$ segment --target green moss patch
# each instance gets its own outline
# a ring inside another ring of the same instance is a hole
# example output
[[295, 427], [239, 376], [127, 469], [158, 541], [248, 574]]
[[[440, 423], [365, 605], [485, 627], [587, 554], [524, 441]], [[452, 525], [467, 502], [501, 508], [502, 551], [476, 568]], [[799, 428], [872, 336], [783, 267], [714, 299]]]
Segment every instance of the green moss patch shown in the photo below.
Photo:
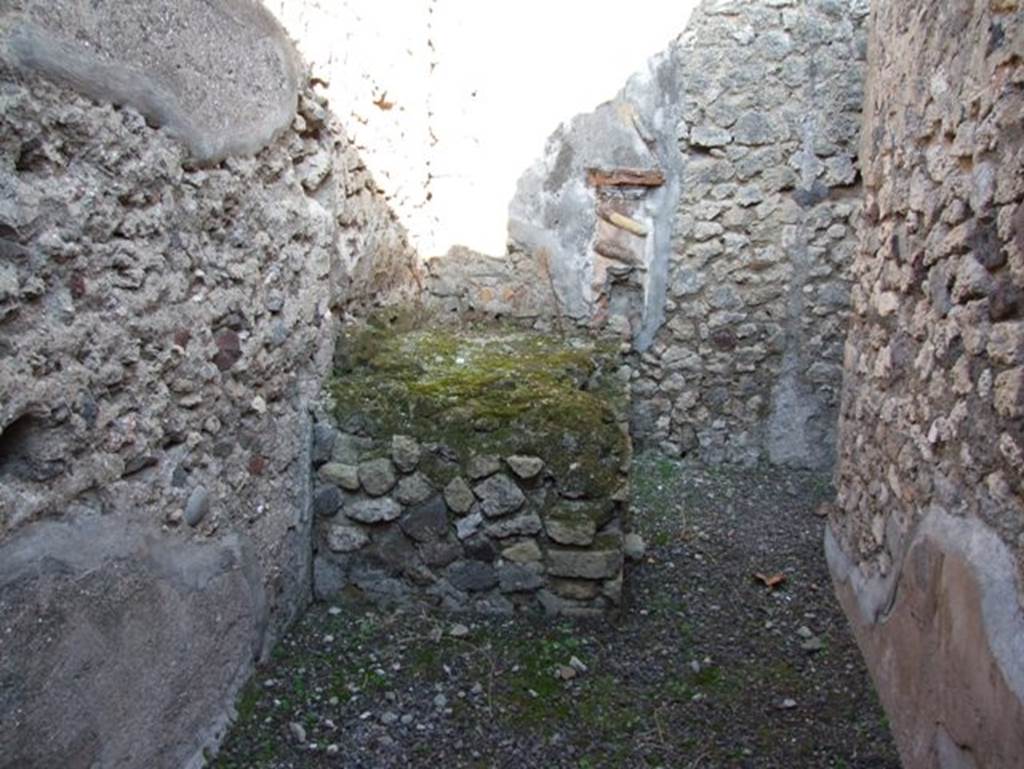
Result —
[[339, 342], [338, 365], [331, 387], [340, 426], [365, 431], [382, 442], [394, 434], [409, 434], [424, 443], [447, 446], [426, 459], [422, 469], [437, 483], [445, 483], [475, 456], [525, 454], [543, 458], [565, 492], [594, 499], [612, 494], [619, 484], [619, 469], [628, 452], [628, 441], [619, 424], [624, 417], [626, 387], [615, 377], [619, 362], [615, 343], [578, 339], [562, 339], [502, 328], [444, 329], [397, 331], [371, 327], [349, 330]]

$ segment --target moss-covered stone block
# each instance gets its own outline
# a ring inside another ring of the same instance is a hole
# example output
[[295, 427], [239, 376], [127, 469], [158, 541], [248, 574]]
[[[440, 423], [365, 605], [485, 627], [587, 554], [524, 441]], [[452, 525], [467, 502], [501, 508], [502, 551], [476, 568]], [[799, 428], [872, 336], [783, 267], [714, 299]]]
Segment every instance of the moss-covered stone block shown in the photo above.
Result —
[[621, 482], [620, 465], [630, 452], [629, 439], [621, 426], [626, 420], [627, 394], [616, 373], [620, 363], [617, 342], [573, 338], [565, 339], [500, 328], [463, 330], [435, 329], [397, 333], [364, 326], [341, 335], [341, 363], [330, 388], [340, 426], [356, 423], [372, 436], [404, 435], [434, 449], [425, 451], [421, 469], [443, 488], [457, 473], [469, 477], [470, 462], [475, 470], [486, 459], [532, 457], [542, 460], [547, 471], [575, 498], [602, 499], [614, 494]]
[[317, 528], [317, 592], [357, 589], [372, 599], [379, 593], [365, 575], [379, 572], [402, 583], [402, 591], [386, 590], [389, 602], [397, 595], [450, 609], [507, 612], [530, 608], [550, 614], [602, 613], [618, 605], [622, 584], [623, 530], [628, 529], [628, 472], [631, 447], [627, 430], [628, 384], [619, 377], [617, 343], [583, 338], [562, 339], [500, 327], [422, 330], [365, 326], [343, 335], [336, 360], [340, 362], [330, 387], [332, 448], [311, 469], [318, 484], [341, 496], [341, 522], [326, 517]]

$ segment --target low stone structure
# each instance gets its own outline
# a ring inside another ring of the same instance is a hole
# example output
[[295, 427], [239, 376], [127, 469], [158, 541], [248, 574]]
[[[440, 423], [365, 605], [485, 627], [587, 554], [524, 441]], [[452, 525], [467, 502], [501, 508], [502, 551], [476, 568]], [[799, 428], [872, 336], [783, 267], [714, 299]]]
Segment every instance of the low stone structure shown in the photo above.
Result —
[[867, 0], [704, 0], [681, 36], [637, 73], [613, 99], [557, 127], [534, 164], [522, 174], [509, 209], [509, 247], [504, 260], [457, 248], [428, 262], [423, 300], [437, 310], [526, 319], [542, 329], [577, 326], [617, 334], [633, 346], [632, 433], [639, 444], [714, 464], [771, 462], [783, 466], [826, 468], [833, 464], [852, 264], [862, 200], [857, 154], [866, 54]]
[[339, 350], [343, 365], [333, 384], [333, 418], [318, 422], [312, 462], [316, 478], [315, 593], [325, 600], [350, 589], [378, 602], [405, 604], [417, 600], [450, 609], [505, 613], [521, 608], [542, 609], [550, 615], [589, 615], [618, 607], [622, 594], [625, 538], [635, 553], [638, 544], [628, 530], [630, 445], [626, 420], [627, 387], [616, 344], [481, 328], [397, 333], [369, 328], [344, 336]]
[[1024, 89], [1024, 7], [1016, 0], [962, 0], [950, 3], [900, 0], [876, 4], [871, 26], [870, 71], [862, 149], [866, 199], [847, 347], [837, 475], [838, 505], [831, 511], [826, 550], [839, 598], [849, 616], [887, 712], [905, 769], [1018, 768], [1024, 760], [1024, 257]]

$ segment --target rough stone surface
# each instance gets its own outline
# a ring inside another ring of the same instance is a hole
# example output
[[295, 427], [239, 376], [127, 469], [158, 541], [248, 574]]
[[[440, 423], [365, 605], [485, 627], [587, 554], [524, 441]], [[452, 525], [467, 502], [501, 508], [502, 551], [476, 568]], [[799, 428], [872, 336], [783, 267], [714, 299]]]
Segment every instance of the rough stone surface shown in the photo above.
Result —
[[348, 465], [356, 468], [363, 457], [364, 452], [372, 447], [373, 442], [363, 436], [359, 436], [344, 432], [340, 432], [331, 427], [334, 436], [333, 445], [329, 458], [330, 462]]
[[514, 318], [523, 321], [549, 318], [557, 305], [557, 297], [552, 288], [548, 277], [534, 257], [519, 250], [513, 250], [500, 257], [490, 256], [472, 251], [463, 247], [453, 247], [445, 256], [427, 261], [423, 300], [442, 315], [461, 317], [476, 315], [489, 318]]
[[[395, 577], [404, 576], [415, 578], [418, 572], [418, 553], [414, 541], [405, 534], [400, 527], [390, 527], [375, 536], [370, 551], [371, 557], [379, 564], [383, 564], [389, 574]], [[408, 588], [404, 587], [402, 592], [407, 592]]]
[[460, 540], [466, 540], [475, 534], [483, 526], [483, 515], [479, 512], [475, 512], [457, 521], [456, 527], [457, 535]]
[[601, 591], [601, 586], [598, 582], [586, 580], [555, 579], [550, 582], [551, 589], [554, 593], [563, 598], [580, 601], [586, 601], [595, 598]]
[[329, 517], [333, 516], [341, 509], [344, 502], [344, 497], [341, 491], [335, 486], [326, 486], [317, 491], [313, 499], [312, 508], [314, 514], [321, 517]]
[[312, 460], [315, 466], [322, 465], [330, 460], [334, 451], [339, 438], [339, 433], [332, 424], [321, 421], [316, 423], [313, 428], [312, 445]]
[[451, 480], [444, 490], [444, 496], [447, 504], [455, 513], [460, 515], [469, 513], [476, 501], [475, 495], [467, 482], [462, 477], [456, 477]]
[[592, 579], [603, 579], [616, 576], [622, 568], [622, 550], [574, 550], [558, 548], [550, 548], [547, 553], [546, 562], [548, 573], [560, 577]]
[[364, 499], [358, 500], [346, 505], [345, 510], [345, 515], [355, 521], [366, 523], [380, 523], [396, 520], [402, 513], [402, 506], [387, 496], [382, 498]]
[[444, 567], [459, 559], [463, 553], [462, 547], [456, 542], [448, 540], [423, 543], [419, 548], [420, 555], [427, 566], [434, 567]]
[[501, 462], [498, 457], [491, 455], [484, 455], [472, 458], [467, 466], [467, 474], [470, 479], [476, 481], [493, 475], [497, 473], [501, 470]]
[[447, 509], [443, 499], [439, 496], [435, 496], [430, 500], [414, 506], [401, 518], [400, 525], [407, 535], [420, 542], [426, 542], [444, 537], [448, 531], [448, 522]]
[[[863, 96], [866, 3], [860, 0], [724, 3], [708, 0], [696, 10], [685, 33], [637, 74], [612, 101], [561, 126], [549, 139], [544, 155], [521, 179], [509, 213], [512, 249], [536, 258], [535, 281], [553, 286], [557, 314], [622, 334], [638, 351], [630, 374], [633, 385], [633, 433], [638, 441], [675, 455], [698, 455], [703, 461], [751, 464], [764, 459], [783, 465], [824, 468], [832, 463], [856, 221], [859, 214], [859, 174], [855, 155]], [[632, 170], [664, 180], [658, 185], [594, 185], [592, 168]]]
[[542, 553], [539, 547], [534, 540], [525, 540], [514, 545], [512, 545], [502, 550], [502, 557], [514, 563], [523, 563], [536, 562], [542, 560]]
[[363, 489], [372, 496], [381, 496], [388, 493], [395, 486], [397, 479], [394, 466], [390, 460], [382, 458], [361, 463], [358, 467], [358, 476]]
[[497, 573], [493, 566], [477, 561], [467, 561], [454, 564], [448, 569], [448, 578], [452, 585], [458, 589], [470, 592], [483, 592], [489, 590], [498, 584], [498, 578]]
[[391, 453], [392, 459], [395, 465], [400, 471], [408, 473], [414, 471], [419, 461], [421, 453], [421, 448], [418, 442], [414, 439], [407, 436], [397, 435], [392, 438]]
[[[48, 3], [14, 1], [0, 4], [0, 82], [4, 106], [0, 114], [0, 511], [0, 546], [27, 541], [43, 520], [102, 518], [166, 544], [169, 559], [206, 540], [211, 552], [241, 537], [251, 574], [268, 599], [257, 608], [248, 652], [230, 658], [240, 666], [236, 682], [203, 673], [206, 658], [231, 666], [208, 646], [244, 632], [229, 594], [220, 599], [223, 626], [199, 619], [219, 578], [184, 592], [160, 615], [158, 598], [143, 620], [155, 639], [88, 659], [89, 676], [54, 664], [46, 687], [22, 688], [11, 707], [40, 715], [47, 692], [59, 691], [68, 702], [90, 703], [87, 713], [62, 715], [57, 708], [41, 723], [4, 736], [4, 760], [18, 766], [59, 765], [64, 761], [34, 759], [43, 744], [62, 745], [88, 765], [140, 764], [178, 769], [215, 739], [212, 726], [255, 659], [263, 654], [309, 599], [313, 486], [309, 468], [332, 458], [317, 429], [317, 456], [309, 412], [331, 360], [336, 315], [405, 291], [417, 269], [413, 255], [349, 141], [323, 101], [301, 81], [287, 88], [260, 75], [286, 65], [265, 13], [254, 3]], [[179, 109], [196, 123], [199, 141], [176, 129], [172, 112], [142, 116], [148, 108], [118, 95], [123, 87], [150, 101], [175, 92]], [[4, 639], [4, 661], [28, 672], [31, 645], [20, 626]], [[115, 694], [102, 682], [147, 667], [175, 701], [163, 701], [143, 676]], [[82, 632], [71, 610], [47, 624], [54, 645], [68, 644]], [[33, 74], [36, 65], [51, 76], [55, 56], [79, 63], [87, 46], [94, 60], [55, 80]], [[154, 580], [137, 552], [118, 573], [126, 585]], [[201, 168], [196, 159], [243, 149], [260, 153]], [[127, 734], [133, 734], [132, 760], [102, 757]], [[189, 496], [201, 486], [207, 493], [189, 511]], [[192, 648], [196, 653], [180, 661], [176, 648]], [[267, 117], [285, 104], [287, 120]], [[176, 674], [163, 669], [163, 660], [174, 660]], [[217, 681], [214, 691], [196, 680]]]
[[550, 517], [544, 523], [547, 534], [555, 542], [565, 545], [572, 545], [587, 546], [593, 542], [596, 532], [596, 526], [594, 521], [588, 517]]
[[319, 467], [318, 476], [322, 482], [339, 487], [348, 491], [357, 491], [360, 486], [358, 475], [358, 468], [354, 465], [331, 462]]
[[198, 526], [208, 513], [210, 506], [209, 494], [205, 487], [199, 485], [191, 493], [186, 504], [184, 515], [185, 522], [191, 526]]
[[401, 579], [389, 576], [389, 572], [374, 568], [353, 569], [350, 576], [352, 584], [362, 591], [372, 600], [385, 607], [404, 607], [410, 605], [410, 586]]
[[514, 474], [521, 479], [525, 480], [529, 480], [537, 477], [544, 468], [544, 461], [538, 457], [515, 455], [506, 458], [506, 462]]
[[1020, 292], [1024, 285], [1024, 157], [1018, 123], [1024, 111], [1023, 81], [1024, 25], [1021, 7], [979, 0], [940, 4], [903, 0], [875, 4], [861, 161], [866, 192], [845, 361], [837, 503], [830, 516], [826, 548], [837, 591], [864, 651], [906, 768], [1013, 766], [1024, 756], [1024, 586], [1021, 424], [1018, 414], [1018, 370], [1022, 349]]
[[521, 508], [525, 502], [525, 496], [518, 486], [507, 475], [499, 474], [491, 477], [475, 486], [473, 492], [480, 501], [480, 507], [485, 516], [491, 518], [504, 516], [515, 512]]
[[[616, 610], [623, 589], [623, 531], [628, 531], [631, 445], [627, 431], [628, 384], [614, 373], [621, 361], [617, 339], [557, 338], [484, 323], [459, 330], [391, 331], [372, 321], [348, 326], [341, 333], [336, 359], [342, 363], [322, 404], [325, 424], [334, 425], [335, 446], [352, 444], [345, 457], [364, 456], [360, 470], [370, 465], [391, 471], [391, 460], [412, 471], [380, 496], [370, 496], [364, 471], [360, 490], [343, 495], [342, 511], [354, 524], [342, 524], [340, 518], [317, 520], [313, 536], [315, 591], [323, 599], [360, 592], [367, 599], [388, 604], [421, 604], [446, 610], [505, 614], [520, 611], [599, 616]], [[568, 576], [576, 583], [573, 598], [559, 597], [550, 582]], [[333, 474], [327, 471], [313, 463], [309, 472], [319, 479]], [[539, 399], [548, 404], [539, 416], [534, 410]], [[458, 407], [453, 407], [450, 391], [458, 392]]]
[[501, 591], [505, 593], [529, 591], [536, 590], [544, 585], [544, 579], [538, 563], [528, 565], [510, 564], [499, 567], [497, 571]]
[[485, 529], [488, 536], [498, 539], [503, 539], [515, 536], [527, 536], [539, 534], [544, 527], [540, 517], [532, 513], [498, 521], [487, 525]]
[[490, 537], [479, 531], [476, 531], [464, 541], [464, 550], [466, 555], [469, 559], [491, 564], [495, 561], [498, 553], [497, 544]]
[[642, 560], [646, 552], [646, 544], [644, 540], [640, 535], [631, 532], [625, 535], [623, 546], [624, 555], [629, 559], [635, 561]]
[[420, 473], [415, 473], [402, 479], [398, 482], [394, 495], [396, 500], [404, 505], [415, 505], [425, 501], [435, 493], [432, 485], [427, 477]]
[[337, 553], [347, 553], [357, 551], [370, 542], [369, 537], [362, 529], [342, 524], [333, 524], [327, 530], [327, 544], [331, 551]]

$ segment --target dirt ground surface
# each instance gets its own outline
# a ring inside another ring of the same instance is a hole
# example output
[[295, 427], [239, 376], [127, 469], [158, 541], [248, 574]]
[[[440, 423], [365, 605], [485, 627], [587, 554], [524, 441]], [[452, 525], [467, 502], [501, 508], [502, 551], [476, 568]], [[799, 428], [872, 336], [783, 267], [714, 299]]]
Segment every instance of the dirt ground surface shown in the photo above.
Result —
[[316, 605], [300, 621], [238, 699], [238, 721], [212, 765], [218, 769], [292, 769], [326, 767], [378, 769], [427, 767], [612, 769], [785, 768], [898, 769], [899, 763], [885, 720], [847, 624], [833, 596], [822, 551], [823, 521], [814, 512], [833, 495], [827, 475], [767, 468], [725, 469], [684, 464], [646, 454], [634, 466], [634, 527], [649, 543], [645, 557], [627, 572], [627, 600], [620, 615], [603, 620], [555, 620], [529, 615], [484, 617], [413, 611], [386, 611], [356, 604]]

